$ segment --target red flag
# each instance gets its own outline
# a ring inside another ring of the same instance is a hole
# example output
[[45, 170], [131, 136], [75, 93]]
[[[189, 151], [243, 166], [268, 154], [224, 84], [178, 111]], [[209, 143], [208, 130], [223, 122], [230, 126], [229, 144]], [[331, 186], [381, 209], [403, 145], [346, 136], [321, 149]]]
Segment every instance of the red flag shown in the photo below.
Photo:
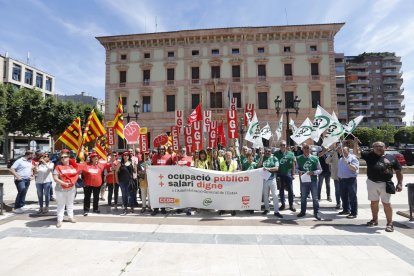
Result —
[[224, 123], [222, 120], [218, 127], [217, 134], [218, 139], [218, 143], [222, 145], [222, 146], [226, 146], [227, 142], [226, 141], [224, 130]]
[[178, 152], [179, 148], [179, 127], [175, 126], [174, 126], [172, 127], [171, 128], [172, 143], [173, 149], [174, 151]]
[[198, 121], [202, 121], [202, 113], [201, 106], [202, 105], [198, 104], [194, 111], [189, 116], [187, 124], [190, 125], [194, 122]]

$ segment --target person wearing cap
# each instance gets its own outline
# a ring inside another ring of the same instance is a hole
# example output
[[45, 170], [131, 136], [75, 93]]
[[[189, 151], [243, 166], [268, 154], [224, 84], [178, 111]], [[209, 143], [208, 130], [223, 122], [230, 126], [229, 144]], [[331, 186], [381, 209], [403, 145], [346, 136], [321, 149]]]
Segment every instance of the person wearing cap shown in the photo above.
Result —
[[108, 190], [108, 206], [111, 207], [112, 205], [112, 198], [114, 194], [114, 199], [115, 209], [117, 209], [118, 201], [119, 184], [117, 183], [115, 175], [115, 169], [119, 162], [118, 161], [118, 156], [116, 152], [113, 152], [108, 155], [108, 159], [109, 159], [105, 166], [104, 173]]
[[84, 187], [83, 186], [84, 192], [84, 216], [88, 216], [90, 209], [90, 204], [91, 196], [93, 193], [93, 213], [100, 213], [99, 206], [99, 200], [100, 188], [102, 184], [102, 174], [104, 169], [104, 165], [98, 162], [99, 158], [98, 154], [96, 152], [92, 152], [89, 156], [90, 162], [82, 165], [81, 167], [83, 179]]
[[133, 174], [136, 173], [136, 167], [133, 163], [131, 154], [126, 150], [122, 155], [121, 162], [116, 166], [115, 173], [116, 181], [120, 186], [122, 194], [122, 198], [124, 211], [121, 215], [126, 215], [128, 211], [128, 204], [131, 209], [131, 213], [133, 213], [134, 209], [133, 194], [136, 193], [136, 183], [133, 178]]
[[82, 167], [76, 167], [72, 166], [69, 162], [69, 153], [61, 153], [60, 160], [60, 164], [57, 165], [53, 173], [53, 177], [56, 183], [57, 215], [57, 222], [56, 227], [59, 228], [62, 226], [64, 216], [65, 208], [66, 206], [67, 215], [68, 213], [69, 222], [76, 223], [74, 216], [74, 200], [76, 191], [76, 187], [75, 185], [79, 177], [79, 169]]
[[33, 173], [34, 167], [32, 163], [33, 152], [28, 150], [23, 157], [16, 160], [10, 168], [9, 170], [15, 178], [15, 184], [18, 192], [16, 198], [14, 208], [14, 212], [18, 214], [24, 213], [23, 207], [25, 206], [25, 200], [28, 189], [29, 188], [31, 179], [33, 179]]
[[[39, 208], [38, 214], [47, 214], [49, 210], [50, 192], [52, 185], [52, 177], [51, 172], [53, 172], [54, 164], [50, 161], [48, 153], [42, 153], [38, 156], [38, 160], [35, 164], [35, 180], [38, 198]], [[43, 203], [45, 203], [45, 208], [43, 208]]]

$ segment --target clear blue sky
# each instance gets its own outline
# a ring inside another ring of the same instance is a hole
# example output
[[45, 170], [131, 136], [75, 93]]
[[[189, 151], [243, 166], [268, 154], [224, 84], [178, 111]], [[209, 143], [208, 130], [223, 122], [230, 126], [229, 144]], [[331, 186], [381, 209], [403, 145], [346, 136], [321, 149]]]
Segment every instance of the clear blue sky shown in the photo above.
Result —
[[414, 52], [414, 1], [405, 0], [340, 0], [330, 1], [316, 0], [288, 1], [210, 0], [206, 1], [188, 0], [137, 1], [131, 0], [83, 0], [57, 1], [37, 0], [0, 0], [1, 13], [0, 20], [0, 55], [8, 52], [9, 56], [25, 62], [30, 51], [30, 64], [56, 76], [56, 91], [60, 94], [73, 94], [83, 91], [104, 100], [105, 66], [105, 50], [94, 37], [99, 36], [155, 32], [155, 18], [157, 18], [157, 31], [168, 31], [205, 28], [297, 24], [308, 24], [342, 22], [346, 23], [335, 39], [335, 52], [342, 52], [346, 55], [355, 55], [365, 52], [378, 52], [383, 51], [394, 52], [402, 57], [406, 112], [406, 121], [411, 121], [414, 113]]

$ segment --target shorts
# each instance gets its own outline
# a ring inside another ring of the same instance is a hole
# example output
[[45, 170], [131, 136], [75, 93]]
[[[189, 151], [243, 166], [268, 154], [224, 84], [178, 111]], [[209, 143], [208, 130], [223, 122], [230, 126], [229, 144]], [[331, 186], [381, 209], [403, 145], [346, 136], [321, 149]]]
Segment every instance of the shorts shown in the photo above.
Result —
[[385, 182], [374, 182], [368, 179], [367, 180], [367, 181], [368, 200], [373, 201], [379, 201], [380, 197], [381, 198], [381, 202], [386, 204], [390, 203], [391, 194], [386, 193]]

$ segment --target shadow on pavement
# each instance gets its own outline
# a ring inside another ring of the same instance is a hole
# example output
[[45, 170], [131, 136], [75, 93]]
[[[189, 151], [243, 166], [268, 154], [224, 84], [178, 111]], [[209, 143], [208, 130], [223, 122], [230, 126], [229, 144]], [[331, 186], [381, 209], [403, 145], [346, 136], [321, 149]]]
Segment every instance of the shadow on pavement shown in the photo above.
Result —
[[384, 227], [379, 226], [373, 227], [369, 227], [365, 225], [367, 224], [344, 224], [324, 223], [319, 223], [321, 224], [316, 224], [310, 228], [315, 229], [321, 227], [332, 227], [336, 229], [354, 233], [372, 234], [379, 233], [383, 232]]
[[50, 218], [39, 220], [27, 221], [29, 222], [25, 223], [27, 227], [39, 227], [39, 228], [52, 226], [56, 225], [56, 217], [52, 217], [54, 218]]

